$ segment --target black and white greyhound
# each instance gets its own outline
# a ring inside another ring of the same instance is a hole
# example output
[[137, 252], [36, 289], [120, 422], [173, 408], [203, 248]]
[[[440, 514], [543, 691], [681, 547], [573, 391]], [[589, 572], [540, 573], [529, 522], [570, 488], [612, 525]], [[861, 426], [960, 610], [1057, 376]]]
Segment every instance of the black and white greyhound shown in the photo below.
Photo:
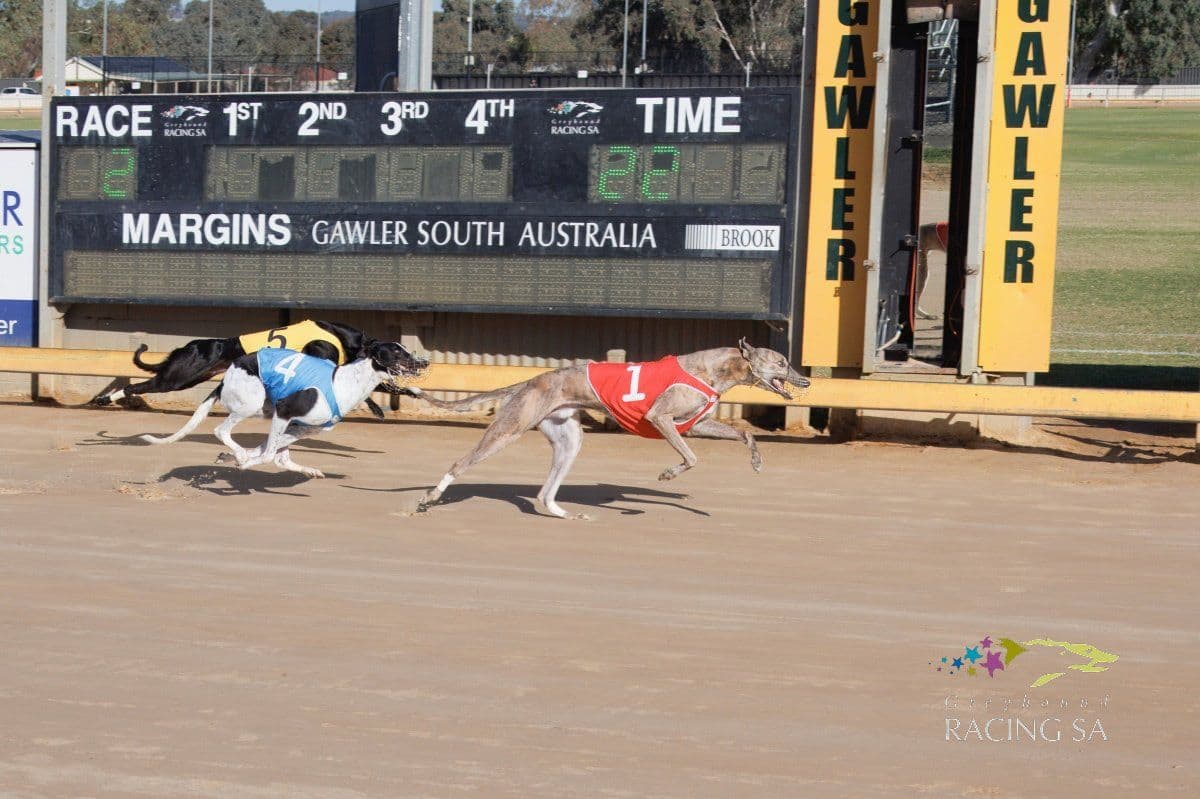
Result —
[[[417, 376], [428, 367], [428, 361], [414, 356], [397, 342], [370, 342], [363, 356], [343, 366], [334, 367], [326, 385], [293, 385], [277, 398], [260, 372], [260, 353], [244, 355], [231, 364], [219, 385], [210, 393], [180, 430], [167, 437], [143, 435], [142, 439], [153, 444], [173, 443], [195, 430], [219, 399], [230, 414], [214, 433], [231, 451], [239, 467], [245, 469], [273, 460], [277, 466], [312, 477], [324, 477], [319, 470], [298, 465], [291, 460], [289, 447], [299, 439], [333, 427], [343, 415], [361, 403], [382, 383], [391, 383], [393, 376]], [[258, 415], [270, 417], [271, 425], [267, 440], [262, 446], [249, 451], [237, 444], [231, 436], [232, 429], [243, 420]], [[320, 360], [289, 350], [279, 350], [272, 361], [284, 359], [271, 368], [286, 375], [309, 366], [303, 359]]]
[[[93, 404], [104, 406], [117, 402], [126, 396], [179, 391], [194, 387], [227, 369], [234, 361], [263, 347], [287, 348], [331, 360], [336, 364], [344, 364], [362, 357], [368, 345], [374, 341], [362, 331], [341, 323], [307, 320], [291, 325], [236, 337], [195, 339], [171, 351], [160, 363], [152, 364], [142, 362], [141, 355], [149, 348], [143, 343], [132, 356], [135, 366], [154, 375], [150, 379], [121, 388], [106, 391], [91, 400]], [[368, 398], [367, 405], [377, 417], [383, 418], [383, 412], [375, 402]], [[390, 390], [390, 383], [381, 389]]]

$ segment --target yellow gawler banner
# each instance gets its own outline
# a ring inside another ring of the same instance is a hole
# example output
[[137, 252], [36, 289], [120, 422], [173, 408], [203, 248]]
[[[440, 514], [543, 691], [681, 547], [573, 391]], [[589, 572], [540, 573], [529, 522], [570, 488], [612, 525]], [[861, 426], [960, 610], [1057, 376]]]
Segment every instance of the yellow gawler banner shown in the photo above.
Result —
[[876, 0], [822, 0], [818, 6], [812, 145], [811, 186], [805, 275], [802, 362], [805, 366], [860, 366], [862, 362], [866, 279], [862, 264], [867, 252], [875, 96], [876, 63], [871, 55], [877, 47], [880, 3]]
[[1070, 3], [1048, 0], [998, 0], [997, 8], [990, 150], [988, 161], [987, 209], [982, 273], [978, 364], [982, 369], [1003, 372], [1046, 371], [1049, 364], [1065, 91]]

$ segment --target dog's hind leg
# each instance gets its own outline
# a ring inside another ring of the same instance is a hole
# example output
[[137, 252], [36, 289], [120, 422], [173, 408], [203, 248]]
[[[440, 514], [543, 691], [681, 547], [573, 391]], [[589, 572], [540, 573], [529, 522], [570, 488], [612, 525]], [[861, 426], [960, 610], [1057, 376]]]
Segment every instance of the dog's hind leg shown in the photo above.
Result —
[[[538, 429], [547, 437], [552, 447], [552, 465], [546, 481], [536, 498], [552, 515], [565, 519], [568, 515], [555, 501], [557, 492], [579, 453], [582, 444], [583, 432], [577, 412], [573, 410], [561, 410], [551, 414], [538, 424]], [[582, 515], [575, 518], [587, 518]]]
[[553, 409], [552, 405], [548, 407], [546, 399], [538, 390], [527, 385], [504, 405], [477, 445], [466, 455], [455, 462], [435, 487], [425, 494], [418, 505], [418, 510], [424, 510], [439, 499], [449, 485], [470, 467], [492, 456], [516, 440]]
[[762, 458], [758, 450], [756, 441], [750, 433], [741, 431], [713, 419], [709, 418], [696, 423], [688, 433], [698, 437], [723, 440], [734, 440], [743, 442], [750, 450], [752, 468], [756, 473], [761, 471], [763, 463]]
[[234, 427], [246, 419], [257, 414], [253, 413], [242, 413], [243, 408], [237, 411], [231, 410], [229, 415], [215, 430], [216, 437], [229, 448], [235, 458], [239, 463], [258, 453], [254, 450], [247, 450], [235, 442], [231, 434]]
[[218, 385], [198, 407], [188, 422], [175, 433], [165, 437], [158, 437], [147, 434], [141, 436], [142, 440], [152, 444], [174, 443], [193, 431], [201, 423], [211, 410], [212, 407], [221, 396], [225, 383]]

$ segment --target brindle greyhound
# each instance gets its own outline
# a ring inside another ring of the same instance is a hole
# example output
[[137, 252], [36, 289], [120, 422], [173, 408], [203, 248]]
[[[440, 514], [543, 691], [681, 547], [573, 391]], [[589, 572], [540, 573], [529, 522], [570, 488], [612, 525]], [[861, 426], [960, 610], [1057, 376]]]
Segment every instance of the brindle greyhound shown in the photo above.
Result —
[[[496, 417], [474, 449], [452, 465], [441, 481], [422, 498], [418, 509], [423, 511], [439, 499], [448, 486], [470, 467], [499, 452], [535, 426], [549, 439], [553, 450], [551, 470], [536, 499], [552, 515], [562, 518], [569, 516], [555, 501], [556, 493], [581, 449], [583, 431], [579, 418], [579, 410], [610, 411], [594, 389], [587, 365], [576, 365], [545, 373], [519, 384], [455, 401], [439, 401], [428, 398], [418, 388], [405, 390], [440, 408], [458, 411], [470, 410], [490, 403], [498, 403]], [[670, 384], [652, 403], [644, 415], [644, 420], [682, 456], [683, 462], [660, 473], [659, 480], [670, 480], [696, 465], [697, 459], [678, 428], [690, 424], [690, 433], [701, 437], [741, 441], [750, 449], [752, 469], [761, 471], [762, 461], [753, 436], [708, 417], [716, 408], [715, 396], [736, 385], [757, 385], [790, 400], [787, 383], [805, 389], [810, 381], [795, 371], [784, 356], [770, 349], [751, 347], [743, 338], [737, 347], [709, 349], [677, 357], [678, 366], [716, 393], [709, 397], [684, 381]], [[637, 393], [636, 382], [627, 397]]]

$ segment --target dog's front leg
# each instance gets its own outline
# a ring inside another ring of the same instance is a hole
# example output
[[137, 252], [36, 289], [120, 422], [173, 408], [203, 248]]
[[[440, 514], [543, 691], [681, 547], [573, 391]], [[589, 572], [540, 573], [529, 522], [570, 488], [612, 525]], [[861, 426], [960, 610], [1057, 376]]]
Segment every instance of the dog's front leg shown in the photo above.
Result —
[[324, 478], [325, 476], [321, 471], [315, 468], [303, 466], [292, 461], [290, 453], [290, 448], [284, 447], [277, 452], [274, 459], [275, 465], [289, 471], [298, 472], [310, 478]]
[[664, 470], [659, 476], [659, 480], [664, 481], [673, 479], [682, 473], [694, 467], [698, 460], [676, 428], [673, 414], [661, 413], [655, 413], [655, 408], [652, 407], [646, 418], [683, 459], [681, 464]]
[[709, 418], [696, 423], [689, 432], [693, 435], [705, 438], [742, 441], [750, 450], [752, 468], [756, 473], [761, 471], [763, 462], [754, 437], [748, 432], [741, 431], [713, 419]]

